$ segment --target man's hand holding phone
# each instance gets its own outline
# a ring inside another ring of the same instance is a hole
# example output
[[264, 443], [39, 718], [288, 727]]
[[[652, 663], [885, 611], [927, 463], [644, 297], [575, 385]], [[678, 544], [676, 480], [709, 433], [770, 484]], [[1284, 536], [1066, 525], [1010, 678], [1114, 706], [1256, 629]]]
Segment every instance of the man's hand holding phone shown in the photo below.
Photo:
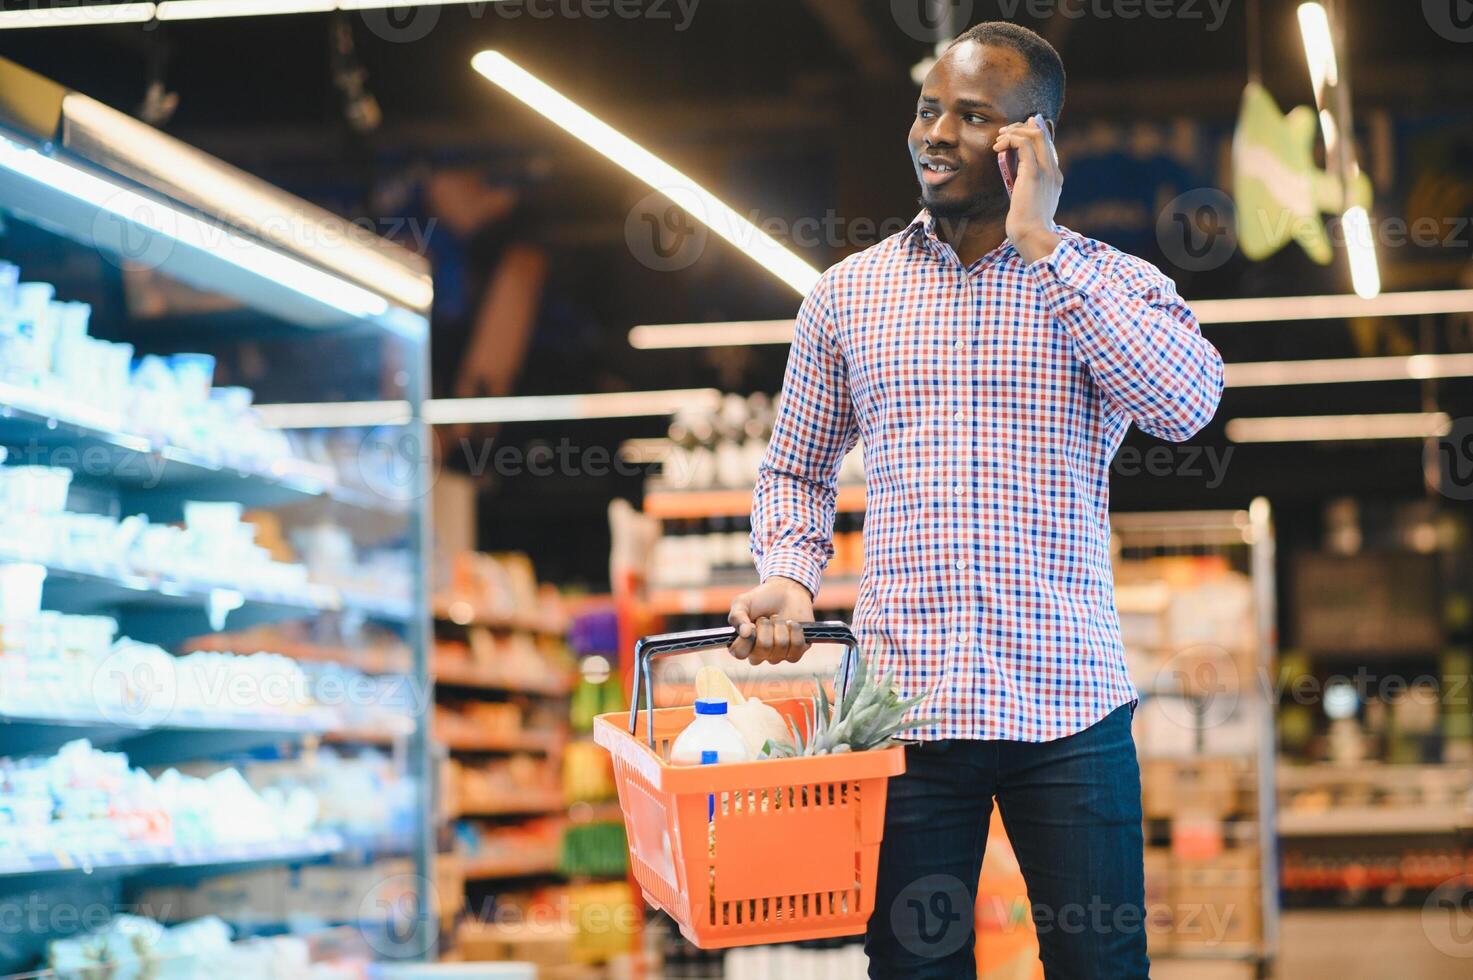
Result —
[[798, 624], [814, 621], [812, 597], [805, 586], [795, 580], [775, 575], [761, 585], [737, 597], [733, 602], [727, 623], [738, 630], [738, 636], [729, 649], [732, 654], [753, 663], [797, 662], [809, 647]]
[[1006, 233], [1025, 261], [1031, 263], [1048, 256], [1058, 244], [1059, 236], [1052, 229], [1062, 187], [1062, 176], [1053, 143], [1052, 125], [1039, 113], [1024, 122], [1005, 125], [999, 131], [993, 149], [999, 156], [999, 166], [1007, 185], [1011, 169], [1011, 202], [1006, 221]]

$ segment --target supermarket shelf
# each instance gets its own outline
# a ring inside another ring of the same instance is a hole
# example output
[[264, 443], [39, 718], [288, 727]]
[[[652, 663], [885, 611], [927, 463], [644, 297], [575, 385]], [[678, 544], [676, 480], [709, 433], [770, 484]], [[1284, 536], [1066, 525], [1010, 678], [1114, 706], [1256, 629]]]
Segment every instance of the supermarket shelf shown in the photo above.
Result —
[[1321, 812], [1280, 811], [1277, 823], [1279, 835], [1285, 837], [1408, 835], [1413, 834], [1453, 834], [1473, 825], [1473, 816], [1467, 808], [1444, 806], [1411, 807], [1343, 806]]
[[278, 863], [310, 860], [339, 852], [343, 846], [343, 839], [335, 833], [319, 833], [300, 840], [254, 843], [188, 846], [182, 845], [137, 845], [91, 852], [58, 850], [28, 855], [5, 854], [0, 857], [0, 876], [63, 873], [130, 875], [161, 869], [199, 869], [223, 866], [262, 863]]
[[144, 705], [134, 714], [121, 706], [112, 712], [79, 713], [76, 709], [50, 709], [42, 703], [24, 707], [0, 708], [0, 743], [9, 755], [48, 754], [71, 740], [86, 738], [96, 746], [125, 752], [134, 766], [151, 766], [179, 760], [206, 758], [253, 749], [324, 732], [334, 724], [335, 716], [327, 710], [311, 710], [298, 713], [246, 712], [225, 713], [164, 705]]
[[189, 639], [183, 646], [184, 652], [209, 651], [240, 653], [244, 650], [264, 649], [301, 662], [333, 663], [353, 667], [368, 674], [409, 674], [413, 671], [412, 654], [407, 646], [398, 648], [356, 648], [344, 646], [288, 642], [274, 639], [266, 643], [260, 643], [248, 638], [237, 638], [231, 634], [203, 636]]
[[551, 697], [566, 697], [571, 693], [572, 684], [569, 679], [562, 677], [535, 679], [526, 678], [518, 679], [504, 677], [493, 671], [463, 663], [448, 662], [439, 658], [432, 664], [431, 671], [435, 684], [440, 685], [485, 690], [544, 695]]
[[[748, 489], [688, 491], [658, 491], [645, 494], [642, 510], [646, 516], [662, 519], [704, 518], [722, 516], [747, 516], [752, 510], [752, 491]], [[863, 512], [865, 505], [865, 486], [859, 484], [840, 487], [837, 496], [837, 512]]]
[[499, 857], [479, 858], [469, 857], [464, 860], [462, 876], [466, 881], [484, 881], [558, 874], [558, 863], [555, 856], [535, 854], [518, 859]]
[[361, 725], [338, 726], [322, 733], [322, 741], [332, 744], [345, 745], [362, 745], [380, 747], [388, 747], [399, 741], [409, 738], [413, 731], [413, 720], [406, 718], [401, 722], [396, 718], [388, 718], [380, 723], [366, 726]]
[[447, 738], [436, 734], [436, 739], [446, 746], [450, 751], [459, 752], [490, 753], [535, 752], [549, 753], [554, 751], [562, 740], [559, 732], [546, 733], [522, 733], [512, 736], [498, 734], [490, 735], [460, 733]]
[[[756, 581], [738, 584], [697, 588], [653, 590], [648, 594], [645, 604], [647, 611], [656, 615], [692, 615], [705, 614], [725, 616], [729, 612], [731, 603], [737, 596], [755, 587]], [[851, 609], [857, 604], [859, 592], [859, 580], [836, 580], [823, 583], [813, 606], [817, 609]]]
[[[224, 584], [184, 583], [156, 575], [98, 571], [49, 564], [43, 591], [43, 605], [65, 613], [85, 614], [115, 609], [144, 614], [198, 614], [207, 617], [212, 604], [222, 602], [229, 628], [236, 629], [278, 620], [312, 617], [328, 611], [353, 610], [373, 619], [391, 622], [405, 622], [413, 617], [412, 602], [340, 593], [330, 587], [311, 583], [297, 591], [274, 593], [250, 592]], [[35, 559], [23, 554], [0, 554], [0, 560], [31, 561]]]
[[107, 483], [124, 491], [125, 499], [152, 516], [162, 512], [167, 519], [175, 519], [182, 499], [237, 501], [250, 508], [273, 508], [317, 500], [326, 500], [378, 513], [404, 513], [404, 502], [338, 484], [333, 467], [296, 459], [280, 460], [262, 470], [238, 466], [144, 436], [120, 431], [104, 413], [90, 411], [84, 406], [44, 403], [44, 397], [33, 390], [0, 382], [0, 445], [20, 448], [16, 462], [72, 468], [83, 481]]
[[618, 802], [614, 800], [594, 803], [578, 801], [568, 805], [570, 823], [576, 825], [605, 822], [617, 822], [622, 823], [624, 819], [623, 812]]
[[566, 632], [566, 624], [531, 613], [500, 614], [485, 608], [472, 600], [442, 596], [433, 598], [431, 606], [435, 620], [462, 626], [479, 627], [527, 632], [550, 636], [563, 636]]
[[488, 817], [513, 815], [563, 813], [568, 809], [561, 792], [555, 794], [529, 795], [501, 799], [491, 803], [473, 803], [459, 807], [449, 819]]

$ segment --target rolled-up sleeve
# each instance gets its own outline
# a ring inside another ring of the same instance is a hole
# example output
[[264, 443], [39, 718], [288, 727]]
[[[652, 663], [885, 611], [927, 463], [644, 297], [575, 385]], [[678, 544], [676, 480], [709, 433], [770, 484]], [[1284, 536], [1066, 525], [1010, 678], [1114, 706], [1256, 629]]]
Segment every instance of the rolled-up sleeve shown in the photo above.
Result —
[[1108, 410], [1128, 416], [1144, 432], [1174, 442], [1190, 438], [1212, 419], [1222, 395], [1224, 375], [1221, 354], [1202, 335], [1196, 319], [1170, 279], [1148, 262], [1111, 250], [1087, 254], [1077, 241], [1064, 237], [1052, 253], [1027, 267], [1044, 301], [1070, 335]]
[[846, 366], [837, 344], [837, 327], [831, 300], [831, 277], [825, 274], [804, 301], [797, 316], [774, 429], [760, 467], [753, 498], [751, 548], [761, 582], [776, 574], [799, 581], [816, 597], [823, 572], [834, 553], [832, 538], [836, 507], [838, 474], [843, 458], [858, 441]]

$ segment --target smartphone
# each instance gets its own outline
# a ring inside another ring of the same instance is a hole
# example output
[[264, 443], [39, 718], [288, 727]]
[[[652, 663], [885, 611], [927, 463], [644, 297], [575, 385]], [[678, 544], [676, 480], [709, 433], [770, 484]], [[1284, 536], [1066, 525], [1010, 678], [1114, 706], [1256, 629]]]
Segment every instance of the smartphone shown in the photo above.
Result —
[[1018, 154], [1016, 149], [1011, 148], [997, 154], [999, 167], [1007, 195], [1011, 197], [1018, 170]]

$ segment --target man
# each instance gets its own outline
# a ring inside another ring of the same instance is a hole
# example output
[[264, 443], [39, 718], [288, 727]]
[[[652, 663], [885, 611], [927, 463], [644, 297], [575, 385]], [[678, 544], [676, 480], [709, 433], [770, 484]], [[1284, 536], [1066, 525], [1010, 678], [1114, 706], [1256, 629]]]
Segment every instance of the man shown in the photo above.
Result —
[[[905, 775], [891, 782], [875, 907], [866, 940], [872, 978], [974, 977], [972, 910], [994, 797], [1027, 882], [1046, 974], [1051, 978], [1146, 977], [1140, 786], [1130, 724], [1137, 697], [1125, 665], [1113, 599], [1107, 510], [1109, 464], [1130, 423], [1159, 438], [1184, 441], [1210, 421], [1222, 392], [1222, 362], [1170, 281], [1151, 265], [1054, 223], [1062, 181], [1052, 139], [1063, 101], [1064, 69], [1054, 48], [1030, 30], [995, 21], [964, 32], [935, 64], [924, 83], [908, 138], [924, 208], [906, 230], [828, 269], [801, 307], [787, 366], [781, 408], [754, 494], [752, 545], [762, 583], [733, 602], [729, 622], [739, 630], [731, 652], [756, 662], [796, 660], [807, 646], [795, 624], [809, 620], [831, 545], [839, 461], [862, 437], [867, 481], [864, 576], [853, 623], [864, 646], [906, 695], [930, 693], [922, 711], [940, 725], [914, 731]], [[1010, 197], [999, 172], [998, 153], [1017, 153], [1016, 182]]]

